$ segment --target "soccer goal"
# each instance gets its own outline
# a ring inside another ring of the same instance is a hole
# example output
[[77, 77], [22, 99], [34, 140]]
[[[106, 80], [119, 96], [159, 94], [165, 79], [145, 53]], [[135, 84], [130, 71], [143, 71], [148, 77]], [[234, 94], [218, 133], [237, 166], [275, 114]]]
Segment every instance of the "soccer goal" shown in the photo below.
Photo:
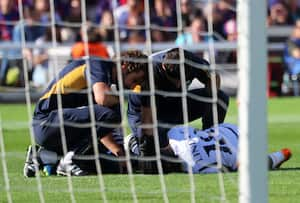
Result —
[[[149, 56], [170, 48], [181, 47], [192, 52], [201, 53], [210, 63], [209, 67], [204, 68], [211, 73], [212, 99], [196, 96], [195, 100], [209, 102], [213, 104], [212, 112], [214, 125], [218, 125], [217, 88], [216, 83], [217, 79], [216, 72], [226, 72], [226, 66], [219, 65], [217, 52], [224, 52], [237, 51], [237, 64], [238, 76], [234, 78], [238, 87], [238, 95], [237, 100], [239, 104], [238, 120], [231, 120], [239, 126], [240, 133], [239, 146], [239, 173], [224, 173], [220, 169], [217, 174], [204, 175], [194, 174], [190, 165], [185, 173], [176, 173], [164, 174], [161, 158], [158, 126], [165, 125], [158, 122], [156, 104], [156, 95], [160, 94], [164, 96], [177, 97], [181, 98], [184, 132], [186, 138], [188, 138], [189, 117], [188, 112], [188, 88], [189, 82], [184, 79], [179, 82], [183, 91], [177, 94], [170, 92], [156, 92], [153, 64], [152, 57], [148, 57], [149, 90], [140, 94], [150, 96], [150, 103], [153, 122], [151, 126], [146, 126], [154, 129], [153, 133], [156, 157], [136, 158], [146, 161], [154, 161], [157, 169], [157, 174], [153, 175], [139, 173], [135, 173], [129, 154], [129, 149], [126, 150], [126, 155], [122, 160], [126, 162], [128, 174], [113, 174], [104, 172], [99, 158], [111, 160], [120, 160], [110, 156], [105, 156], [99, 153], [96, 129], [97, 122], [94, 116], [92, 87], [88, 81], [87, 88], [87, 106], [90, 112], [93, 155], [85, 157], [81, 159], [94, 160], [96, 174], [92, 176], [80, 177], [69, 176], [65, 177], [47, 176], [47, 171], [38, 173], [32, 178], [24, 178], [22, 172], [26, 154], [25, 148], [29, 145], [35, 146], [32, 124], [32, 117], [34, 105], [32, 85], [27, 73], [31, 70], [32, 60], [29, 64], [24, 52], [20, 52], [23, 60], [24, 86], [20, 94], [24, 95], [25, 105], [19, 105], [15, 115], [8, 115], [12, 120], [7, 120], [0, 113], [0, 145], [1, 159], [0, 202], [64, 202], [119, 202], [150, 202], [154, 201], [163, 202], [207, 202], [216, 201], [225, 202], [238, 201], [242, 203], [247, 202], [268, 202], [266, 108], [266, 22], [266, 2], [258, 0], [238, 0], [235, 8], [228, 3], [229, 10], [236, 12], [238, 28], [238, 42], [229, 43], [216, 32], [214, 24], [214, 7], [219, 1], [210, 0], [172, 1], [146, 1], [141, 2], [144, 20], [142, 24], [127, 27], [119, 24], [120, 13], [124, 10], [128, 9], [129, 5], [120, 5], [124, 1], [113, 0], [107, 1], [110, 6], [114, 23], [109, 28], [113, 41], [106, 43], [110, 51], [110, 58], [105, 59], [117, 63], [118, 89], [111, 93], [119, 96], [121, 113], [121, 124], [117, 127], [123, 135], [127, 136], [130, 132], [127, 121], [127, 97], [131, 92], [123, 88], [121, 61], [121, 52], [130, 49], [139, 49]], [[49, 5], [49, 19], [48, 23], [34, 22], [29, 22], [42, 27], [49, 28], [51, 40], [38, 45], [32, 41], [28, 41], [25, 27], [28, 23], [22, 0], [18, 0], [18, 12], [20, 20], [16, 22], [7, 22], [7, 25], [20, 25], [20, 41], [10, 46], [3, 45], [6, 51], [11, 48], [32, 51], [37, 48], [44, 49], [48, 56], [51, 70], [47, 72], [48, 82], [58, 76], [59, 72], [70, 60], [72, 42], [68, 41], [74, 34], [75, 30], [81, 30], [87, 68], [92, 68], [87, 57], [91, 55], [88, 45], [88, 26], [99, 27], [94, 21], [91, 25], [88, 21], [89, 14], [87, 10], [97, 12], [92, 8], [88, 8], [87, 1], [82, 0], [71, 2], [80, 3], [81, 22], [57, 21], [56, 14], [58, 1], [54, 0], [45, 0]], [[153, 40], [155, 34], [175, 36], [183, 36], [187, 30], [183, 22], [182, 13], [183, 2], [188, 2], [189, 6], [202, 9], [206, 16], [207, 30], [198, 34], [205, 37], [207, 41], [175, 44], [176, 37], [171, 41], [164, 41], [158, 42]], [[167, 26], [154, 24], [151, 17], [155, 3], [169, 4], [170, 12], [175, 13], [176, 26]], [[62, 90], [57, 91], [57, 101], [59, 120], [58, 126], [62, 137], [63, 154], [67, 154], [63, 112]], [[221, 145], [217, 142], [215, 148], [216, 168], [222, 169]], [[63, 44], [56, 36], [57, 25], [64, 27], [68, 37]], [[185, 79], [184, 62], [184, 53], [180, 52], [180, 60], [173, 63], [180, 64], [180, 77]], [[39, 163], [38, 150], [33, 146], [32, 151], [35, 170], [39, 170]], [[142, 30], [142, 41], [132, 42], [133, 38]], [[132, 35], [125, 40], [124, 33], [126, 29], [130, 29]], [[192, 125], [201, 129], [201, 121], [196, 121]], [[199, 85], [197, 81], [192, 81], [191, 88]], [[41, 89], [35, 88], [35, 92], [42, 96]], [[127, 4], [141, 1], [127, 0]], [[232, 79], [221, 75], [224, 81]], [[137, 61], [141, 60], [133, 58], [129, 60]]]

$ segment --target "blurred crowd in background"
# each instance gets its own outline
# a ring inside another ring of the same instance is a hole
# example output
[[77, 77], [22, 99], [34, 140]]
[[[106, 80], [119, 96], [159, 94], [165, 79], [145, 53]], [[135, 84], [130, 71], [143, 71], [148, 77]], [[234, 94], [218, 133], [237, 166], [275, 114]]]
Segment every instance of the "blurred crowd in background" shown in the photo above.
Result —
[[[208, 41], [210, 39], [217, 41], [237, 41], [236, 0], [222, 0], [210, 2], [206, 0], [180, 0], [180, 5], [176, 5], [177, 0], [149, 0], [149, 10], [145, 9], [145, 2], [141, 0], [86, 0], [85, 4], [86, 8], [83, 14], [81, 0], [54, 0], [54, 6], [50, 5], [50, 0], [22, 0], [22, 9], [18, 4], [20, 0], [0, 0], [0, 42], [8, 42], [21, 43], [24, 36], [26, 41], [40, 45], [53, 41], [53, 31], [50, 24], [55, 23], [56, 43], [72, 44], [70, 58], [76, 59], [86, 55], [83, 42], [82, 22], [86, 20], [88, 24], [87, 33], [89, 45], [89, 54], [101, 57], [110, 57], [114, 54], [107, 46], [107, 42], [114, 42], [116, 36], [122, 42], [126, 42], [130, 44], [145, 43], [147, 34], [144, 28], [150, 23], [151, 42], [173, 42], [177, 45], [189, 45]], [[266, 21], [266, 26], [294, 26], [294, 30], [288, 40], [284, 53], [285, 70], [291, 79], [300, 74], [300, 68], [293, 68], [300, 58], [300, 10], [300, 0], [267, 0], [268, 15]], [[7, 74], [20, 74], [17, 69], [7, 68], [18, 66], [19, 60], [5, 60], [14, 56], [21, 55], [26, 58], [32, 68], [30, 78], [34, 81], [36, 86], [43, 85], [48, 81], [46, 71], [48, 72], [49, 61], [48, 51], [42, 48], [33, 48], [24, 50], [14, 49], [9, 52], [0, 50], [1, 58], [0, 77], [2, 85], [15, 84], [14, 77], [8, 78]], [[216, 58], [218, 63], [236, 63], [236, 57], [233, 52]], [[213, 24], [213, 35], [208, 33], [208, 22]], [[113, 27], [117, 24], [120, 32], [115, 33]], [[144, 16], [149, 12], [150, 16], [149, 20]], [[183, 29], [178, 32], [177, 25]], [[24, 27], [20, 20], [24, 18]]]

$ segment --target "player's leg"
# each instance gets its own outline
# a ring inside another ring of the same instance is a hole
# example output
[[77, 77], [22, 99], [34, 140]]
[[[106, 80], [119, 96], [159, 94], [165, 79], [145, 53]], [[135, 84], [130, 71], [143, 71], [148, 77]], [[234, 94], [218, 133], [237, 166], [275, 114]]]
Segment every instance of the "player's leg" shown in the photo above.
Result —
[[[74, 163], [73, 165], [72, 159], [75, 154], [82, 154], [87, 148], [91, 146], [92, 141], [91, 132], [91, 128], [89, 127], [90, 121], [89, 111], [88, 107], [81, 107], [83, 108], [69, 109], [63, 109], [64, 127], [68, 153], [65, 156], [61, 161], [61, 166], [65, 165], [65, 167], [60, 167], [61, 171], [67, 171], [67, 173], [72, 173], [73, 170], [75, 173], [70, 175], [81, 175], [82, 171], [78, 170], [78, 168]], [[58, 111], [54, 111], [49, 114], [48, 118], [41, 123], [34, 125], [34, 129], [37, 143], [49, 150], [57, 152], [58, 154], [62, 154], [62, 139], [60, 133]], [[96, 125], [97, 136], [102, 137], [108, 134], [114, 129], [111, 125], [116, 124], [117, 125], [120, 121], [119, 114], [112, 110], [98, 105], [95, 105], [94, 107], [96, 122], [100, 123]]]
[[[115, 141], [112, 133], [115, 128], [119, 127], [120, 121], [120, 115], [118, 111], [115, 111], [109, 108], [103, 107], [95, 104], [94, 109], [95, 115], [97, 136], [104, 149], [105, 145], [106, 150], [101, 149], [102, 153], [106, 153], [108, 149], [114, 154], [119, 156], [123, 156], [123, 148], [119, 145]], [[74, 142], [75, 149], [70, 152], [74, 151], [74, 154], [84, 154], [87, 147], [92, 146], [92, 137], [88, 136], [88, 140], [84, 139], [74, 139], [81, 142], [76, 144]], [[57, 170], [57, 172], [63, 175], [67, 175], [63, 173], [66, 171], [68, 175], [73, 173], [72, 168], [70, 171], [67, 167], [70, 165], [68, 161], [70, 159], [62, 159]], [[80, 123], [90, 123], [89, 112], [83, 111], [83, 113], [78, 113], [76, 121]], [[85, 135], [91, 135], [90, 128], [87, 128], [85, 134]], [[64, 170], [59, 170], [59, 166], [67, 166]], [[86, 175], [84, 173], [79, 175]], [[73, 140], [73, 135], [71, 135], [71, 136]], [[88, 144], [84, 144], [85, 141]], [[67, 156], [63, 158], [68, 158]], [[73, 174], [76, 175], [78, 174]]]
[[268, 163], [269, 169], [277, 169], [285, 162], [291, 158], [292, 154], [291, 150], [287, 148], [284, 148], [279, 151], [269, 154], [268, 159]]

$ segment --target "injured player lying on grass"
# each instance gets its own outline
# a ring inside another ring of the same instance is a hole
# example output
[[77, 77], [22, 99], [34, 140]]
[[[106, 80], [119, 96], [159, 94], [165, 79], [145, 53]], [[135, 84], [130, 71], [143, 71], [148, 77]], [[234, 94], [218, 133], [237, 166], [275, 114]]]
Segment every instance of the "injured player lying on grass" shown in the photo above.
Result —
[[[237, 171], [238, 167], [238, 145], [239, 133], [236, 125], [224, 123], [212, 128], [201, 130], [191, 127], [176, 126], [170, 129], [167, 134], [169, 139], [169, 145], [160, 150], [162, 157], [162, 163], [164, 172], [188, 172], [188, 167], [191, 167], [193, 173], [215, 173], [221, 171]], [[281, 164], [291, 158], [291, 149], [285, 148], [279, 151], [268, 154], [268, 165], [269, 169], [275, 169], [279, 168]], [[134, 136], [130, 135], [125, 139], [125, 144], [127, 144], [131, 153], [137, 156], [140, 154], [137, 140]], [[222, 167], [221, 169], [217, 168], [217, 148], [216, 143], [219, 143]], [[155, 161], [150, 164], [150, 173], [157, 173], [156, 161]]]
[[[193, 173], [215, 173], [221, 171], [225, 172], [230, 171], [237, 171], [238, 167], [238, 145], [239, 133], [236, 125], [226, 124], [219, 124], [218, 127], [201, 130], [191, 127], [176, 126], [170, 129], [167, 134], [169, 139], [169, 145], [161, 149], [163, 173], [178, 172], [188, 172], [188, 167], [191, 167]], [[125, 147], [129, 150], [134, 173], [157, 173], [156, 161], [149, 161], [149, 156], [145, 162], [140, 155], [140, 151], [136, 137], [130, 135], [125, 138]], [[59, 161], [59, 158], [55, 152], [51, 152], [40, 147], [37, 150], [38, 167], [31, 166], [32, 169], [36, 168], [43, 169], [44, 175], [55, 175], [56, 168]], [[269, 169], [278, 169], [285, 161], [289, 160], [292, 154], [290, 149], [285, 148], [268, 155], [268, 165]], [[104, 157], [100, 155], [102, 157], [100, 160], [103, 173], [120, 173], [118, 161], [106, 153]], [[74, 161], [90, 172], [85, 174], [93, 175], [97, 173], [94, 160], [84, 160], [80, 159]], [[24, 169], [24, 176], [28, 177], [34, 177], [36, 172], [32, 170], [32, 174], [28, 176], [28, 162], [33, 166], [32, 153], [32, 148], [28, 151]], [[217, 168], [216, 142], [218, 142], [221, 156], [222, 168]], [[145, 172], [144, 166], [151, 167], [150, 171]], [[90, 147], [90, 152], [88, 157], [91, 157], [93, 151]]]

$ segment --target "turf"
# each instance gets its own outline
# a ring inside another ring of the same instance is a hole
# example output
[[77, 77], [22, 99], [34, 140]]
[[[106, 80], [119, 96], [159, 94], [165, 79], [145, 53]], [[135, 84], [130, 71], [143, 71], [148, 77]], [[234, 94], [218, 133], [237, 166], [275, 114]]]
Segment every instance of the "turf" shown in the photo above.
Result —
[[[1, 153], [0, 176], [0, 202], [7, 202], [7, 188], [5, 184], [3, 172], [3, 163], [4, 159], [8, 169], [9, 187], [13, 202], [41, 202], [40, 191], [41, 189], [45, 202], [72, 202], [72, 198], [75, 198], [76, 202], [103, 202], [104, 195], [108, 202], [133, 202], [132, 188], [130, 182], [129, 176], [123, 175], [103, 175], [104, 185], [99, 185], [99, 177], [95, 176], [72, 178], [74, 197], [69, 194], [70, 188], [68, 184], [68, 178], [62, 177], [41, 177], [41, 185], [38, 185], [37, 179], [30, 179], [22, 177], [22, 171], [25, 155], [25, 149], [30, 142], [29, 129], [29, 118], [28, 114], [32, 109], [28, 111], [26, 105], [22, 104], [0, 104], [1, 120], [1, 130], [4, 140], [6, 155]], [[300, 196], [300, 160], [299, 156], [300, 152], [300, 99], [296, 98], [278, 98], [268, 100], [268, 148], [270, 152], [285, 147], [289, 147], [293, 152], [293, 157], [278, 170], [269, 172], [269, 202], [299, 202]], [[160, 177], [155, 175], [134, 175], [132, 180], [134, 181], [137, 194], [137, 198], [139, 202], [164, 202]], [[211, 174], [213, 175], [195, 175], [194, 177], [196, 202], [220, 202], [219, 175]], [[191, 197], [189, 176], [184, 174], [169, 174], [162, 177], [166, 184], [167, 196], [170, 202], [189, 202]], [[238, 202], [238, 173], [223, 174], [227, 202]], [[234, 99], [231, 103], [226, 121], [232, 123], [237, 123], [237, 106]], [[192, 124], [198, 125], [199, 121]]]

